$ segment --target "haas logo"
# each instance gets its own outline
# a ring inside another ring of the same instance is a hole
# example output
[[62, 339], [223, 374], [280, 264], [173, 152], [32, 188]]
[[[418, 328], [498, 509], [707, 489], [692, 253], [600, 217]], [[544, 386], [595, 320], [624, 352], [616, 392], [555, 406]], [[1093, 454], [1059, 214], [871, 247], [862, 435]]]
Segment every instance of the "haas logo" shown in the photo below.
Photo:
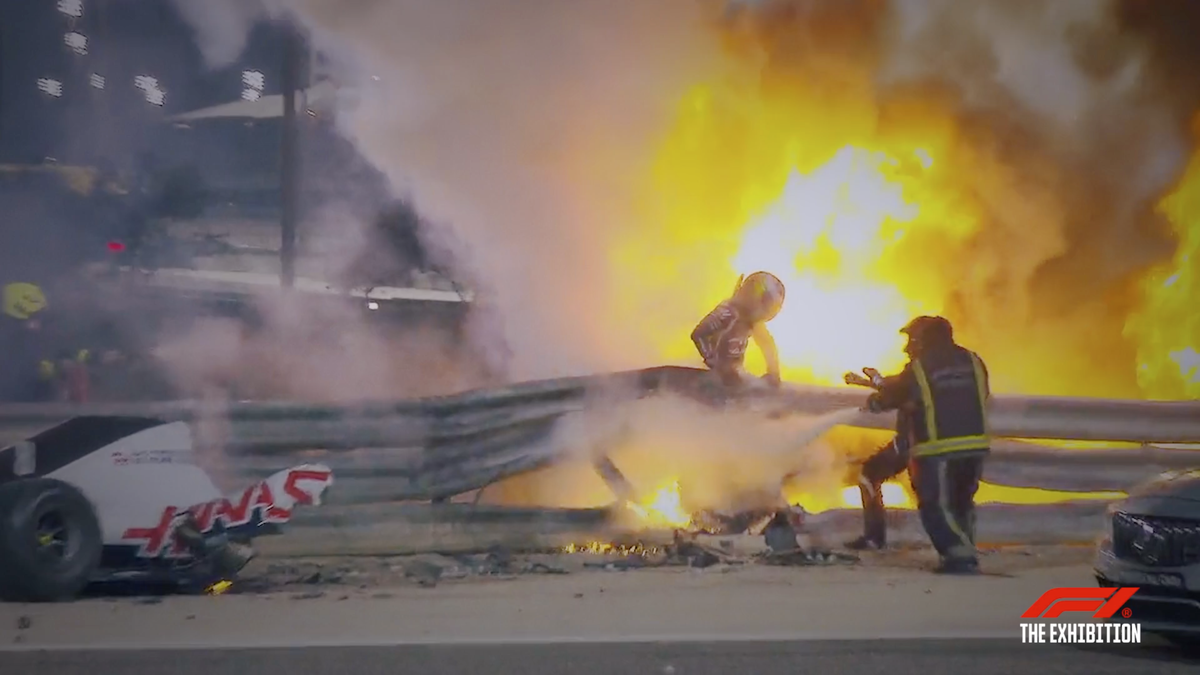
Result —
[[322, 493], [332, 482], [332, 470], [318, 465], [306, 465], [278, 473], [248, 488], [235, 498], [221, 498], [187, 508], [168, 506], [161, 513], [157, 524], [151, 527], [128, 528], [121, 537], [124, 542], [139, 543], [138, 557], [153, 558], [165, 554], [169, 557], [183, 557], [187, 552], [172, 535], [180, 517], [190, 513], [202, 534], [210, 532], [220, 523], [227, 530], [248, 526], [287, 523], [296, 505], [318, 505]]

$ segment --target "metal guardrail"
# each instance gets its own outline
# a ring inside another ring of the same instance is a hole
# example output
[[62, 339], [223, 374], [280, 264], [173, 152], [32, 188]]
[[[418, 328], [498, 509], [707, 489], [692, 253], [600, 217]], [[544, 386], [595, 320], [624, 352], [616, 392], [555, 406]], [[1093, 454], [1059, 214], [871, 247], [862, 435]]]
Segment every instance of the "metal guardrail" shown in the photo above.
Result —
[[[85, 415], [132, 415], [190, 422], [199, 449], [221, 447], [219, 470], [227, 479], [245, 483], [298, 463], [319, 461], [333, 468], [338, 488], [329, 492], [326, 506], [296, 521], [300, 527], [334, 528], [326, 520], [379, 527], [406, 510], [399, 502], [440, 501], [481, 490], [506, 478], [540, 469], [568, 456], [579, 456], [566, 421], [581, 413], [658, 394], [676, 393], [699, 398], [706, 396], [704, 370], [666, 367], [596, 376], [558, 379], [416, 400], [329, 405], [278, 402], [57, 405], [16, 405], [0, 407], [0, 435], [11, 441], [68, 418]], [[1200, 403], [1152, 402], [1070, 398], [996, 396], [990, 413], [994, 435], [1004, 438], [1127, 441], [1149, 444], [1200, 442]], [[1166, 469], [1200, 467], [1200, 452], [1179, 449], [1087, 450], [1053, 448], [1030, 443], [997, 441], [984, 479], [995, 484], [1082, 492], [1121, 491]], [[820, 414], [860, 406], [865, 392], [847, 388], [789, 387], [781, 391], [749, 394], [743, 404], [768, 416], [782, 412]], [[848, 423], [867, 428], [891, 428], [892, 416], [863, 414]]]

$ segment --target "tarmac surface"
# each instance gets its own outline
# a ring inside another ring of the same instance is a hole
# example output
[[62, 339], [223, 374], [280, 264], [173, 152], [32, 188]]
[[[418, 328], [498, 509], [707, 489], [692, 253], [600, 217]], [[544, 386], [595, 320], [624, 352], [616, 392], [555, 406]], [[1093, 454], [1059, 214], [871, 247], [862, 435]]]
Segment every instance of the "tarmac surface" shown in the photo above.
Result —
[[354, 673], [358, 675], [395, 675], [399, 673], [443, 674], [538, 675], [569, 672], [573, 675], [729, 675], [742, 672], [757, 675], [793, 675], [800, 672], [899, 675], [1005, 675], [1028, 673], [1040, 675], [1154, 673], [1193, 673], [1200, 661], [1192, 661], [1172, 650], [1152, 647], [1090, 648], [1014, 644], [1012, 640], [959, 640], [809, 641], [759, 642], [575, 643], [496, 645], [423, 645], [419, 646], [210, 650], [14, 652], [0, 653], [0, 673], [83, 675], [118, 673], [125, 675], [200, 675], [254, 673], [262, 675], [305, 675], [321, 673]]
[[927, 675], [948, 674], [1164, 673], [1196, 672], [1197, 660], [1145, 633], [1142, 645], [1098, 646], [1022, 645], [1019, 615], [1049, 588], [1093, 585], [1087, 551], [1067, 548], [1019, 548], [985, 555], [983, 577], [943, 577], [927, 572], [932, 557], [923, 552], [871, 555], [857, 564], [784, 567], [757, 564], [653, 569], [590, 568], [576, 555], [547, 558], [524, 573], [497, 575], [462, 574], [463, 561], [434, 557], [276, 562], [257, 567], [243, 588], [219, 596], [101, 597], [54, 605], [0, 604], [0, 673], [165, 675], [357, 673], [486, 673], [493, 675], [605, 674], [710, 675], [745, 672], [757, 675], [837, 672]]

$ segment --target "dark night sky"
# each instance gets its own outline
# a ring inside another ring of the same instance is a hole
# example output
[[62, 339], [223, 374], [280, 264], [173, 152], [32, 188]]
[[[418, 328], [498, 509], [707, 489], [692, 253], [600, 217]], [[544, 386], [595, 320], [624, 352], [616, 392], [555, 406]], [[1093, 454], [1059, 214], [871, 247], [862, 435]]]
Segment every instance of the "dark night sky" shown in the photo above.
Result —
[[[175, 113], [239, 99], [242, 90], [241, 71], [251, 68], [265, 73], [266, 94], [279, 93], [281, 41], [275, 26], [263, 25], [256, 29], [240, 61], [219, 71], [206, 69], [189, 30], [167, 0], [84, 0], [84, 16], [74, 20], [58, 11], [56, 0], [0, 0], [0, 162], [37, 162], [48, 156], [70, 163], [91, 164], [101, 155], [120, 162], [155, 144], [154, 133], [165, 125], [153, 123]], [[154, 76], [166, 93], [165, 106], [152, 106], [133, 82], [137, 75]], [[64, 35], [74, 29], [89, 39], [87, 55], [75, 54], [64, 42]], [[38, 78], [49, 78], [63, 82], [63, 97], [54, 99], [38, 90]], [[98, 90], [88, 85], [92, 72], [105, 76], [105, 89]]]

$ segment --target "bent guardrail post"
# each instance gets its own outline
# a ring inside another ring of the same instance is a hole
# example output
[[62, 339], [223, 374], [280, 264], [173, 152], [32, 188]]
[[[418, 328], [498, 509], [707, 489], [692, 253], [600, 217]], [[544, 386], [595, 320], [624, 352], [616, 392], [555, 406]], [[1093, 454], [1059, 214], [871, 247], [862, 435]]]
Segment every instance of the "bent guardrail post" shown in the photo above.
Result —
[[593, 466], [602, 479], [612, 492], [619, 503], [631, 502], [636, 500], [636, 494], [632, 484], [606, 454], [602, 455], [594, 461]]

